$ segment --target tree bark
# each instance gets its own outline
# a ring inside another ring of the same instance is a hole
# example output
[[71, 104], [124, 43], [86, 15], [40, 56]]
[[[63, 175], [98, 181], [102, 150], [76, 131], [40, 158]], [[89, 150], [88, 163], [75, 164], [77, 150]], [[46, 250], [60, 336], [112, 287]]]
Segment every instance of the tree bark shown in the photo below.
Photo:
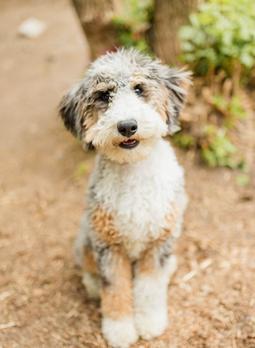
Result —
[[114, 26], [112, 22], [113, 17], [118, 13], [119, 13], [121, 5], [119, 0], [72, 0], [73, 4], [78, 16], [85, 35], [86, 35], [90, 48], [92, 60], [103, 54], [107, 51], [114, 50], [117, 44], [117, 38]]
[[152, 23], [152, 27], [150, 32], [149, 39], [152, 48], [156, 55], [161, 58], [163, 62], [172, 65], [178, 64], [178, 57], [180, 54], [180, 45], [178, 37], [178, 33], [180, 28], [183, 24], [187, 23], [189, 15], [197, 6], [199, 0], [154, 0], [154, 15]]

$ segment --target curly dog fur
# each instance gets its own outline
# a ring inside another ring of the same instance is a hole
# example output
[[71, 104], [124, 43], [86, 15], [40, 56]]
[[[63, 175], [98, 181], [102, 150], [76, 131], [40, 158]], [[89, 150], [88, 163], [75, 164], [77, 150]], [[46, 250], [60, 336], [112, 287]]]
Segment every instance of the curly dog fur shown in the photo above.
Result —
[[167, 303], [167, 289], [170, 278], [176, 267], [176, 260], [172, 251], [174, 242], [180, 234], [182, 221], [187, 199], [185, 194], [183, 170], [177, 162], [173, 149], [163, 137], [176, 131], [178, 127], [178, 117], [186, 95], [185, 86], [190, 74], [186, 72], [171, 68], [133, 50], [122, 50], [106, 54], [92, 63], [85, 76], [61, 101], [60, 112], [65, 125], [74, 135], [80, 139], [84, 147], [94, 147], [97, 152], [96, 164], [90, 179], [87, 198], [87, 207], [75, 245], [76, 262], [83, 268], [83, 282], [90, 297], [101, 297], [101, 302], [103, 335], [113, 348], [127, 348], [140, 337], [150, 339], [163, 333], [168, 324]]

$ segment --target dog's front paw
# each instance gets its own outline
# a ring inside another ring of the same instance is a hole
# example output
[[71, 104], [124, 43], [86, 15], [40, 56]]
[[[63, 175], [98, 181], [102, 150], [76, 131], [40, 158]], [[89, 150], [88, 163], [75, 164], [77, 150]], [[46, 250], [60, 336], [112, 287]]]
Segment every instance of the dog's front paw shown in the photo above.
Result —
[[102, 331], [105, 338], [111, 347], [116, 348], [128, 348], [129, 346], [137, 341], [138, 337], [134, 324], [133, 317], [126, 317], [126, 318], [115, 320], [108, 318], [102, 318]]
[[139, 312], [135, 314], [135, 322], [136, 328], [140, 337], [144, 339], [149, 340], [155, 337], [160, 336], [164, 332], [167, 327], [168, 323], [168, 317], [167, 310], [164, 308], [157, 308], [157, 309], [145, 311], [141, 313], [139, 313]]

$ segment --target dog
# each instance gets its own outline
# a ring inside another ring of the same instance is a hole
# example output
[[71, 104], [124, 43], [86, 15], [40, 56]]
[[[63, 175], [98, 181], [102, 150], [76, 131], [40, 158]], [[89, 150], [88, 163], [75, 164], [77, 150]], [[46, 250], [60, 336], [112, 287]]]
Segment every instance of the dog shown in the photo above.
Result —
[[140, 337], [149, 340], [162, 334], [168, 326], [167, 292], [169, 281], [176, 268], [176, 258], [173, 253], [174, 242], [180, 235], [183, 216], [187, 201], [184, 184], [184, 173], [175, 156], [173, 149], [165, 137], [178, 129], [178, 118], [185, 99], [189, 73], [162, 64], [159, 60], [155, 60], [134, 50], [119, 49], [115, 52], [106, 54], [91, 64], [84, 78], [73, 87], [63, 98], [60, 104], [60, 114], [67, 129], [80, 140], [84, 148], [94, 148], [97, 153], [95, 168], [90, 178], [87, 199], [87, 207], [75, 245], [75, 257], [83, 272], [83, 282], [90, 298], [101, 298], [102, 332], [109, 345], [115, 348], [127, 348]]

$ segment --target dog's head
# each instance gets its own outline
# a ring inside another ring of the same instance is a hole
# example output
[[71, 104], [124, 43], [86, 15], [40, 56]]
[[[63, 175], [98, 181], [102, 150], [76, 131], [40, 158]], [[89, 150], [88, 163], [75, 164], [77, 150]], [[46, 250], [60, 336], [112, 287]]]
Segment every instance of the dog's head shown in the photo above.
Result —
[[184, 87], [188, 81], [189, 73], [168, 67], [155, 60], [141, 54], [134, 50], [122, 50], [113, 53], [109, 53], [97, 59], [90, 67], [85, 76], [62, 100], [60, 107], [60, 113], [67, 129], [80, 139], [84, 146], [92, 146], [110, 159], [122, 163], [133, 162], [147, 157], [156, 141], [169, 133], [174, 133], [178, 127], [178, 117], [183, 104], [186, 92]]

